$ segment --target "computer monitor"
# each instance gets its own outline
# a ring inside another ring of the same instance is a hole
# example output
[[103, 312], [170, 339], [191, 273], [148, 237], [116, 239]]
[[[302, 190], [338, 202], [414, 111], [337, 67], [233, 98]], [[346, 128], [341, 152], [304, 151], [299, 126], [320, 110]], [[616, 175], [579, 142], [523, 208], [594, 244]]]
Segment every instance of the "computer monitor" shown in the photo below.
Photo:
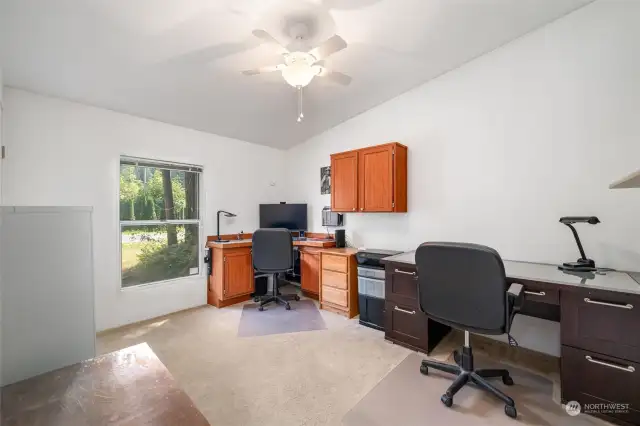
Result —
[[260, 228], [285, 228], [294, 231], [303, 231], [307, 229], [307, 204], [260, 204], [259, 208], [260, 222]]

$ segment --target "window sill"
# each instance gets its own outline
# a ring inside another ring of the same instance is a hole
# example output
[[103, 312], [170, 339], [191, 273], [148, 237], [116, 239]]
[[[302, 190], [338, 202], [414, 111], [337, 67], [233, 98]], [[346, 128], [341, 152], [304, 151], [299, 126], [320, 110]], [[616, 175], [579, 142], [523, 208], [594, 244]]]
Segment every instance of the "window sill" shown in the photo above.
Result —
[[198, 279], [204, 279], [206, 275], [200, 274], [167, 280], [153, 282], [151, 283], [146, 283], [133, 286], [125, 287], [120, 287], [120, 292], [131, 292], [147, 290], [160, 287], [171, 286], [179, 284], [184, 284], [185, 281], [193, 280]]

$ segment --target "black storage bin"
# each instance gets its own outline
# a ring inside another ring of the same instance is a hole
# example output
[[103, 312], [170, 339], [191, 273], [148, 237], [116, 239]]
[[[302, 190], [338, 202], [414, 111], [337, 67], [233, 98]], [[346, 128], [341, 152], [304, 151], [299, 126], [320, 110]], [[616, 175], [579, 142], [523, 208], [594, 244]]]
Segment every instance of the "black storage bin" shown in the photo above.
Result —
[[359, 306], [360, 316], [359, 323], [362, 325], [379, 330], [384, 330], [384, 311], [385, 299], [378, 298], [361, 294], [359, 294]]

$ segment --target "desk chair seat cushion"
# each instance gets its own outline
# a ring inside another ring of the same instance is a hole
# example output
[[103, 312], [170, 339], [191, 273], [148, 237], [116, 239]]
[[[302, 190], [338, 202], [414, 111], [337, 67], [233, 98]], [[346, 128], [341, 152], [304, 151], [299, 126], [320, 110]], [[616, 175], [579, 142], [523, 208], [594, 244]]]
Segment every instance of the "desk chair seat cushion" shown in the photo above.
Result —
[[293, 268], [293, 240], [290, 231], [286, 229], [275, 228], [271, 229], [260, 229], [255, 231], [252, 238], [252, 254], [254, 269], [261, 272], [284, 272]]
[[420, 308], [423, 312], [437, 321], [456, 328], [487, 334], [502, 334], [508, 331], [505, 309], [507, 305], [507, 285], [504, 266], [501, 258], [497, 251], [489, 247], [470, 243], [430, 242], [419, 246], [415, 254], [415, 260], [418, 271]]

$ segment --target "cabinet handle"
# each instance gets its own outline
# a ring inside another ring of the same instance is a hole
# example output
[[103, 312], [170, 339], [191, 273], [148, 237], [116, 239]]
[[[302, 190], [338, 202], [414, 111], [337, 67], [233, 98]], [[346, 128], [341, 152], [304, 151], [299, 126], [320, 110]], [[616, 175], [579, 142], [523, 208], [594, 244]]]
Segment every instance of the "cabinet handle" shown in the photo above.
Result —
[[394, 273], [400, 273], [402, 274], [415, 276], [416, 274], [416, 272], [410, 272], [404, 271], [397, 269], [395, 269]]
[[355, 206], [352, 210], [353, 211], [357, 210], [356, 209]]
[[626, 309], [633, 309], [633, 305], [631, 304], [626, 304], [614, 303], [604, 302], [588, 299], [590, 298], [584, 298], [584, 301], [588, 303], [595, 304], [612, 307]]
[[524, 293], [529, 295], [540, 296], [544, 296], [547, 294], [543, 291], [539, 292], [533, 291], [526, 291], [525, 289]]
[[365, 208], [360, 208], [360, 211], [363, 211], [364, 209]]
[[634, 371], [635, 373], [635, 369], [633, 366], [629, 366], [625, 367], [610, 363], [602, 361], [595, 359], [588, 355], [584, 356], [589, 362], [620, 370], [633, 373]]
[[395, 305], [394, 310], [404, 313], [412, 315], [413, 315], [417, 312], [415, 310], [411, 311], [400, 308], [397, 305], [396, 307]]

